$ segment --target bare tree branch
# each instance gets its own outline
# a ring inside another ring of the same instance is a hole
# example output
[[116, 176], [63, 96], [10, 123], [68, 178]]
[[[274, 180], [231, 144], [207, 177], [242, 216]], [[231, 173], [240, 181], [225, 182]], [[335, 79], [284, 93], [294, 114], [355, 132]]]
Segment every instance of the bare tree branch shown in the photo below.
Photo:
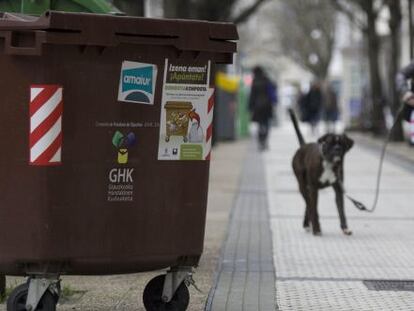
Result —
[[339, 12], [343, 14], [355, 25], [360, 29], [363, 30], [366, 28], [366, 23], [358, 17], [355, 10], [352, 10], [352, 8], [347, 5], [342, 1], [340, 0], [332, 0], [332, 4], [336, 9]]
[[252, 5], [246, 8], [237, 16], [231, 20], [236, 24], [240, 24], [244, 22], [254, 13], [258, 10], [260, 6], [268, 0], [256, 0]]
[[164, 0], [165, 15], [168, 17], [189, 18], [193, 18], [214, 21], [232, 21], [237, 24], [240, 24], [247, 21], [260, 7], [264, 3], [270, 0], [255, 0], [255, 2], [240, 12], [240, 14], [233, 18], [231, 16], [235, 5], [241, 1], [239, 0], [225, 0], [227, 1], [219, 0]]
[[332, 52], [335, 40], [336, 11], [329, 1], [319, 0], [314, 1], [304, 0], [283, 0], [279, 14], [276, 18], [280, 32], [281, 44], [284, 50], [286, 56], [292, 59], [302, 67], [320, 79], [324, 79], [327, 75], [332, 56]]

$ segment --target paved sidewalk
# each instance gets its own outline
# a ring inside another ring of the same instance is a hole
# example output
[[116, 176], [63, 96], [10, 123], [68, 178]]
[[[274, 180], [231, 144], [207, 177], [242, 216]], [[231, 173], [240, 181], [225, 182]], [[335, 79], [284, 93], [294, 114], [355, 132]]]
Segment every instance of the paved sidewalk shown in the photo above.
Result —
[[275, 288], [275, 277], [267, 199], [264, 168], [262, 157], [251, 144], [245, 163], [239, 191], [235, 200], [228, 228], [228, 234], [221, 257], [216, 284], [211, 291], [206, 310], [219, 311], [271, 311], [276, 309]]
[[[387, 146], [386, 152], [386, 156], [387, 160], [404, 168], [405, 169], [410, 170], [414, 172], [414, 147], [409, 146], [407, 142], [389, 142]], [[384, 138], [377, 138], [372, 136], [368, 133], [356, 133], [351, 133], [357, 144], [370, 151], [377, 154], [381, 152], [383, 148], [384, 144]]]
[[[306, 311], [367, 310], [373, 311], [386, 310], [414, 310], [414, 291], [380, 291], [368, 290], [362, 281], [367, 279], [386, 280], [414, 280], [414, 172], [394, 161], [387, 160], [384, 166], [380, 200], [376, 212], [371, 214], [358, 211], [347, 201], [346, 210], [349, 225], [354, 234], [349, 237], [341, 233], [332, 189], [323, 190], [320, 194], [319, 210], [323, 237], [315, 237], [302, 229], [302, 220], [304, 212], [304, 203], [297, 189], [297, 184], [292, 173], [290, 161], [299, 145], [290, 124], [286, 123], [284, 127], [273, 131], [270, 144], [270, 151], [265, 154], [265, 162], [273, 237], [274, 259], [277, 277], [276, 283], [278, 302], [280, 310]], [[376, 171], [378, 167], [379, 154], [375, 150], [362, 147], [357, 144], [346, 157], [345, 166], [345, 187], [350, 194], [370, 206], [373, 200]]]

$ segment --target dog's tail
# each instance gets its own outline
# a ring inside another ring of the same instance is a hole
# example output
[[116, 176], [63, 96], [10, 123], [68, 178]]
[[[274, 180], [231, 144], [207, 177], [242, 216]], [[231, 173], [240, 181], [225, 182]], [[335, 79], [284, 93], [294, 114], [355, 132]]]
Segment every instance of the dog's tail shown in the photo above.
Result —
[[305, 141], [299, 127], [297, 119], [295, 114], [293, 110], [294, 109], [289, 108], [288, 111], [291, 119], [297, 136], [299, 141], [300, 145], [301, 146], [305, 144]]

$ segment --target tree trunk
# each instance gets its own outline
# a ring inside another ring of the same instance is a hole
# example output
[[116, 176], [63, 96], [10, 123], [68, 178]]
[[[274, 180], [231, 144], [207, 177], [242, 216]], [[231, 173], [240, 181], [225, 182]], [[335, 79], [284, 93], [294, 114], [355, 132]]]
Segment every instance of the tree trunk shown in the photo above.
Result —
[[366, 1], [364, 4], [366, 5], [365, 10], [367, 18], [367, 26], [365, 32], [367, 36], [370, 79], [371, 94], [372, 102], [372, 130], [375, 135], [383, 135], [386, 129], [383, 109], [384, 103], [384, 99], [379, 68], [379, 52], [380, 44], [378, 35], [376, 31], [376, 22], [377, 16], [374, 10], [372, 1]]
[[238, 1], [232, 0], [223, 1], [221, 0], [198, 0], [193, 4], [195, 12], [194, 17], [195, 18], [203, 20], [216, 21], [229, 21], [233, 4]]
[[[391, 101], [390, 105], [394, 118], [396, 118], [401, 103], [395, 81], [395, 78], [400, 66], [400, 58], [401, 36], [400, 30], [401, 30], [402, 13], [401, 10], [401, 0], [389, 0], [388, 3], [390, 14], [389, 26], [391, 34], [391, 56], [390, 71], [389, 82], [391, 86]], [[402, 122], [400, 118], [397, 122], [393, 131], [391, 138], [394, 141], [404, 141]]]
[[168, 18], [181, 18], [185, 19], [190, 18], [195, 18], [191, 9], [194, 5], [192, 4], [190, 0], [174, 0], [176, 1], [168, 0], [164, 0], [164, 16]]

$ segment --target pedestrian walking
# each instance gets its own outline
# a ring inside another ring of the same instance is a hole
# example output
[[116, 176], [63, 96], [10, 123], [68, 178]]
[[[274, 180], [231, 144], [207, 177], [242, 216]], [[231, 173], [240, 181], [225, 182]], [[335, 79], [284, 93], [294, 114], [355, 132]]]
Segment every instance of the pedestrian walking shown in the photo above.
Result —
[[323, 117], [325, 124], [327, 133], [335, 133], [335, 126], [339, 116], [339, 112], [337, 100], [337, 95], [331, 84], [326, 80], [323, 87], [323, 98], [322, 102], [323, 104]]
[[403, 117], [406, 121], [410, 123], [410, 143], [414, 146], [414, 79], [414, 60], [409, 65], [401, 69], [398, 73], [396, 79], [397, 87], [400, 92], [402, 100], [405, 104], [403, 112]]
[[296, 94], [295, 101], [297, 109], [298, 114], [301, 122], [306, 122], [307, 117], [306, 102], [306, 97], [307, 93], [304, 93], [300, 87], [301, 86], [297, 86], [296, 89]]
[[311, 85], [310, 89], [303, 99], [301, 100], [300, 105], [302, 105], [301, 111], [303, 111], [302, 121], [310, 124], [311, 130], [312, 135], [316, 136], [317, 132], [317, 126], [319, 122], [322, 108], [323, 97], [321, 89], [321, 85], [319, 81], [314, 81]]
[[270, 122], [273, 116], [273, 101], [275, 100], [276, 88], [275, 84], [269, 79], [261, 66], [256, 66], [253, 71], [254, 76], [249, 100], [249, 109], [252, 121], [258, 123], [259, 128], [258, 131], [258, 141], [260, 150], [264, 150], [267, 149], [267, 141], [270, 128]]

